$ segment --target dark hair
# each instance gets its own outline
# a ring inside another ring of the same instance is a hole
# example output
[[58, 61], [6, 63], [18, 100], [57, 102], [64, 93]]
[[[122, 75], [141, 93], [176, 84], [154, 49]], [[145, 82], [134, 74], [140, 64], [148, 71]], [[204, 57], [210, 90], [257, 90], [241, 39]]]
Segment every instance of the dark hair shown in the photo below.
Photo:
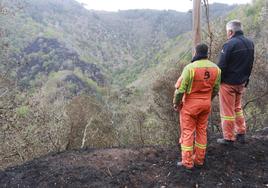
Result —
[[206, 44], [202, 43], [200, 44], [198, 44], [195, 48], [197, 56], [198, 55], [202, 55], [207, 56], [208, 52], [208, 46]]

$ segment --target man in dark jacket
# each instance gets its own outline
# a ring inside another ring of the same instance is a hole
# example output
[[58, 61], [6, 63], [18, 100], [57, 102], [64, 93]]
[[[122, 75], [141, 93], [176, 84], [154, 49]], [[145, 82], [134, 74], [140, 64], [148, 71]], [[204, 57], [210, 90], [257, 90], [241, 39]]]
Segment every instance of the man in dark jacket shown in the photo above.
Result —
[[218, 143], [226, 145], [232, 145], [235, 140], [241, 143], [245, 143], [245, 139], [246, 127], [245, 120], [243, 115], [242, 106], [242, 96], [244, 92], [245, 87], [247, 86], [252, 69], [254, 58], [254, 45], [252, 41], [245, 37], [244, 37], [240, 20], [232, 20], [226, 24], [226, 28], [228, 41], [224, 44], [221, 52], [219, 61], [218, 65], [222, 72], [220, 90], [219, 94], [220, 102], [220, 108], [221, 122], [223, 134], [223, 138], [217, 140]]

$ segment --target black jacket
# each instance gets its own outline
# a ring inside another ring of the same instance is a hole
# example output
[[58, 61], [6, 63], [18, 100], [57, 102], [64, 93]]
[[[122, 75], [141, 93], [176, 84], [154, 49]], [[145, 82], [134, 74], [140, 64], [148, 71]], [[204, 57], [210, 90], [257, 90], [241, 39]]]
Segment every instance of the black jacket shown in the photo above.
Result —
[[236, 85], [248, 82], [251, 72], [254, 60], [254, 45], [252, 41], [245, 37], [244, 36], [242, 31], [237, 31], [235, 35], [224, 44], [221, 52], [218, 65], [222, 72], [221, 77], [221, 81], [228, 84], [235, 85]]

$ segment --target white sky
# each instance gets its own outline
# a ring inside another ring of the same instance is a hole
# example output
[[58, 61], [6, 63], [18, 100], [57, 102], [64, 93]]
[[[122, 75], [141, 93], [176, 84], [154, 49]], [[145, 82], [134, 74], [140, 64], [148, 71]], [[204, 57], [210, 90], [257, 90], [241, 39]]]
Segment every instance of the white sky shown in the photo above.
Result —
[[[187, 11], [192, 8], [193, 1], [189, 0], [77, 0], [78, 2], [83, 3], [87, 5], [86, 8], [90, 9], [99, 10], [114, 11], [132, 9], [152, 9], [165, 10], [169, 9], [186, 12]], [[217, 2], [229, 4], [242, 4], [251, 3], [252, 0], [209, 0], [209, 3]]]

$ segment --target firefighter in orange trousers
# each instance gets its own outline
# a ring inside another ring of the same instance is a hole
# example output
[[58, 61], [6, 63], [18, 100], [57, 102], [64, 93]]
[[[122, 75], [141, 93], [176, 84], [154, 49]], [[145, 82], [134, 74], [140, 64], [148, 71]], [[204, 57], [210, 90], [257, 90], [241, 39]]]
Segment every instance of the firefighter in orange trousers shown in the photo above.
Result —
[[219, 95], [220, 103], [220, 108], [221, 122], [223, 134], [223, 138], [218, 139], [217, 142], [220, 144], [232, 146], [235, 140], [243, 144], [245, 141], [246, 125], [242, 109], [242, 96], [244, 92], [245, 88], [249, 81], [249, 77], [253, 66], [254, 56], [254, 45], [252, 41], [245, 37], [244, 37], [240, 20], [232, 20], [226, 24], [226, 29], [228, 41], [224, 44], [221, 52], [218, 65], [222, 72], [221, 78], [221, 82]]
[[193, 58], [192, 63], [187, 65], [184, 69], [175, 86], [176, 89], [174, 95], [173, 104], [174, 110], [179, 112], [180, 116], [180, 138], [182, 161], [177, 163], [178, 166], [181, 166], [187, 169], [193, 169], [194, 166], [202, 166], [204, 163], [205, 155], [207, 144], [207, 127], [208, 119], [211, 109], [211, 100], [217, 95], [219, 88], [221, 75], [221, 72], [217, 65], [207, 59], [208, 51], [208, 46], [205, 44], [198, 44], [195, 48], [195, 55]]

